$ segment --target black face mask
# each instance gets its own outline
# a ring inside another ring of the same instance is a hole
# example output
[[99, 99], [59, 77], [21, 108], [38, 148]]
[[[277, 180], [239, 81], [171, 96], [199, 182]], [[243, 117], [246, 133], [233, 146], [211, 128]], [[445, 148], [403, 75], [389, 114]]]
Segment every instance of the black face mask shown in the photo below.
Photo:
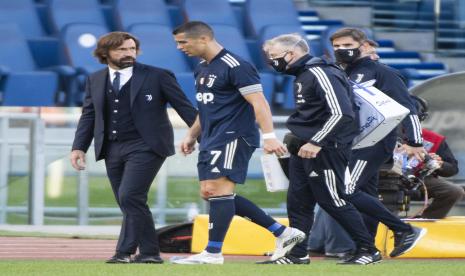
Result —
[[337, 62], [346, 64], [350, 64], [352, 63], [360, 57], [361, 53], [359, 48], [353, 48], [351, 49], [338, 49], [335, 51], [335, 55]]
[[280, 73], [282, 73], [286, 71], [286, 66], [287, 68], [288, 63], [285, 59], [287, 53], [282, 57], [278, 58], [269, 60], [269, 64], [273, 67], [274, 70]]

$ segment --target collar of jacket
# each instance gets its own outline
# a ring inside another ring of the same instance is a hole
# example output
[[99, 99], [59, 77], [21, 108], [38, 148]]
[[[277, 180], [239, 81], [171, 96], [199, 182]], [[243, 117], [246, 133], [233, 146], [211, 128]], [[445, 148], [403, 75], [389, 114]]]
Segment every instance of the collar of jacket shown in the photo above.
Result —
[[304, 70], [305, 70], [305, 66], [308, 61], [312, 59], [312, 56], [308, 54], [306, 54], [290, 65], [289, 66], [284, 73], [289, 75], [293, 75], [295, 76], [299, 74]]
[[297, 76], [298, 75], [307, 69], [312, 66], [319, 65], [328, 65], [328, 62], [321, 58], [312, 56], [308, 54], [306, 54], [300, 58], [295, 62], [289, 66], [285, 73], [291, 75]]
[[369, 63], [374, 62], [369, 56], [367, 56], [356, 60], [356, 61], [350, 64], [349, 63], [345, 69], [345, 70], [349, 76], [350, 74], [350, 73], [353, 69], [359, 67], [357, 66], [362, 66]]

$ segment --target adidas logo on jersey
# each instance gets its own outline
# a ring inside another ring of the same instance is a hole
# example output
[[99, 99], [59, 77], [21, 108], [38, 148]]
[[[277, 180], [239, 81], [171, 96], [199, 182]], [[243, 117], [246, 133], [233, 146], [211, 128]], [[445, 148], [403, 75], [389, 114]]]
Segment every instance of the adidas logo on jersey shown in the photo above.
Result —
[[210, 171], [216, 173], [220, 173], [220, 170], [216, 167], [215, 167]]
[[214, 94], [209, 92], [203, 92], [205, 93], [199, 92], [196, 95], [196, 100], [205, 104], [206, 104], [213, 101], [214, 99]]
[[313, 171], [308, 175], [311, 177], [315, 177], [320, 176], [314, 171]]

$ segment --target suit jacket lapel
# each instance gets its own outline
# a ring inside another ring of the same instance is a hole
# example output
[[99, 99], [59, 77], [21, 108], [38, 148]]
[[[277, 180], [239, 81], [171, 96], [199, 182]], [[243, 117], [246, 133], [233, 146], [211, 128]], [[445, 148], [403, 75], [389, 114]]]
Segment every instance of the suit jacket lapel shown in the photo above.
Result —
[[131, 83], [130, 88], [130, 105], [132, 109], [132, 107], [136, 97], [139, 92], [145, 78], [147, 74], [147, 69], [142, 65], [138, 63], [135, 63], [134, 66]]
[[91, 91], [95, 91], [93, 95], [92, 96], [94, 100], [94, 107], [97, 113], [98, 112], [103, 113], [104, 105], [104, 99], [106, 91], [105, 90], [106, 83], [107, 81], [108, 69], [103, 69], [97, 73], [96, 81], [92, 84], [93, 86]]

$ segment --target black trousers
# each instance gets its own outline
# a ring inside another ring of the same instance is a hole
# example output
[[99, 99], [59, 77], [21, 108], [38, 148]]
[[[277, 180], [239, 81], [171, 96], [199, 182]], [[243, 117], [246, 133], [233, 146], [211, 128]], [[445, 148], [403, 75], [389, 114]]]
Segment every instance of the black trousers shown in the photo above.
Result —
[[[290, 226], [297, 228], [305, 233], [309, 233], [313, 223], [314, 207], [316, 203], [341, 224], [341, 225], [349, 234], [356, 244], [357, 248], [363, 247], [369, 249], [374, 249], [374, 241], [372, 236], [368, 232], [363, 222], [361, 215], [352, 204], [344, 199], [344, 195], [346, 171], [348, 164], [351, 151], [349, 147], [332, 149], [323, 148], [314, 159], [304, 159], [291, 154], [289, 166], [289, 176], [290, 182], [287, 197], [287, 208]], [[306, 255], [307, 239], [295, 246], [291, 252], [292, 255], [301, 257]]]
[[372, 236], [376, 236], [379, 221], [388, 226], [388, 228], [396, 232], [406, 231], [410, 231], [410, 226], [401, 220], [384, 206], [379, 199], [378, 194], [378, 185], [379, 171], [382, 165], [388, 161], [392, 157], [395, 144], [395, 140], [392, 140], [391, 137], [387, 137], [373, 146], [361, 149], [353, 150], [349, 166], [353, 182], [349, 184], [346, 191], [348, 200], [362, 213], [366, 227]]
[[118, 253], [134, 254], [138, 247], [141, 254], [154, 255], [159, 255], [159, 249], [158, 238], [156, 234], [152, 214], [147, 204], [148, 192], [152, 182], [163, 163], [166, 158], [158, 155], [152, 151], [150, 147], [141, 139], [120, 142], [118, 141], [106, 141], [105, 147], [106, 149], [105, 161], [107, 173], [117, 202], [123, 214], [123, 221], [116, 249]]

